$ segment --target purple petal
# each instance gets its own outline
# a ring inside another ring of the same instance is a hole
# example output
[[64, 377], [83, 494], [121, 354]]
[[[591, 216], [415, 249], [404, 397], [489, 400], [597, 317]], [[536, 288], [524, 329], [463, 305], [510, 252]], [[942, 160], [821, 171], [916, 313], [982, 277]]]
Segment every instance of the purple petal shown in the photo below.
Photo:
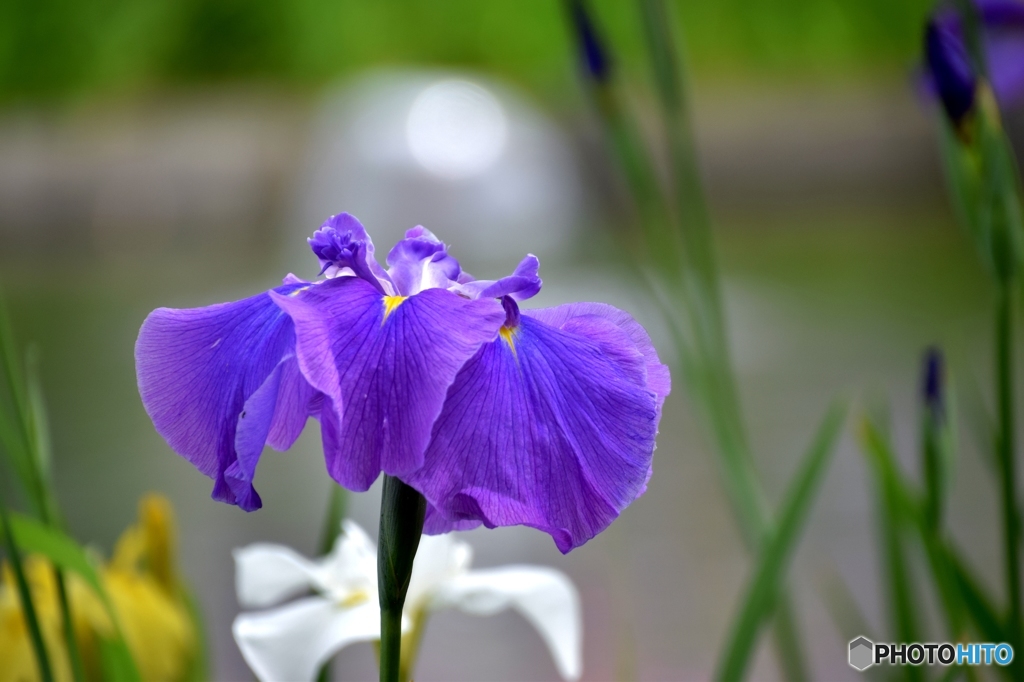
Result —
[[[436, 422], [422, 468], [405, 481], [421, 491], [450, 525], [479, 521], [489, 527], [523, 524], [549, 532], [562, 553], [582, 544], [607, 527], [643, 490], [650, 471], [658, 420], [656, 389], [647, 386], [648, 360], [625, 328], [601, 315], [571, 315], [571, 311], [555, 309], [546, 315], [566, 318], [559, 329], [525, 313], [518, 327], [485, 346], [465, 366], [451, 387], [443, 410]], [[428, 531], [446, 530], [444, 521], [432, 518]]]
[[274, 300], [295, 322], [299, 365], [308, 382], [330, 399], [334, 408], [320, 411], [324, 446], [330, 473], [339, 483], [353, 490], [366, 490], [382, 470], [391, 475], [406, 475], [420, 466], [433, 423], [441, 410], [447, 390], [461, 367], [485, 343], [494, 339], [505, 315], [497, 301], [469, 301], [443, 289], [429, 289], [407, 299], [385, 298], [365, 282], [354, 278], [337, 278], [287, 296], [274, 295]]
[[987, 64], [994, 92], [1003, 106], [1012, 106], [1024, 100], [1024, 3], [1013, 0], [981, 0], [977, 4], [983, 22]]
[[281, 451], [289, 449], [301, 434], [309, 417], [314, 416], [319, 412], [319, 404], [324, 396], [311, 387], [302, 375], [296, 359], [293, 355], [280, 364], [276, 371], [281, 374], [275, 410], [266, 443], [275, 449]]
[[537, 294], [541, 290], [542, 281], [539, 275], [539, 261], [535, 255], [528, 254], [519, 264], [512, 275], [496, 280], [477, 280], [460, 283], [452, 289], [473, 298], [500, 298], [504, 296], [510, 296], [516, 300], [526, 300]]
[[400, 295], [410, 296], [429, 288], [439, 288], [446, 289], [459, 278], [461, 271], [458, 261], [447, 253], [447, 247], [423, 226], [417, 226], [407, 231], [404, 239], [398, 242], [388, 254], [387, 261], [389, 268], [388, 272]]
[[553, 327], [561, 328], [569, 321], [576, 317], [594, 316], [608, 320], [624, 331], [645, 359], [646, 373], [645, 381], [647, 388], [654, 392], [657, 398], [657, 407], [660, 415], [662, 404], [671, 391], [671, 380], [669, 368], [661, 362], [657, 352], [647, 332], [629, 313], [603, 303], [585, 302], [579, 303], [567, 304], [549, 308], [525, 311], [523, 314]]
[[476, 528], [482, 525], [481, 521], [477, 519], [463, 519], [457, 520], [449, 519], [441, 513], [432, 505], [428, 503], [422, 532], [427, 535], [438, 535], [456, 531], [464, 531]]
[[986, 29], [1011, 26], [1024, 26], [1024, 4], [1018, 0], [976, 0], [976, 5], [980, 13], [983, 25]]
[[1005, 107], [1015, 106], [1024, 100], [1024, 24], [1013, 30], [995, 32], [986, 38], [986, 52], [993, 89], [1000, 103]]
[[308, 241], [322, 268], [320, 274], [326, 273], [329, 277], [353, 275], [363, 279], [373, 285], [377, 290], [386, 295], [391, 295], [397, 293], [388, 274], [375, 260], [373, 243], [361, 223], [349, 213], [340, 213], [327, 219]]
[[[251, 483], [264, 444], [270, 440], [275, 447], [286, 448], [295, 441], [305, 422], [313, 391], [295, 368], [293, 324], [265, 293], [237, 302], [184, 310], [161, 308], [150, 314], [142, 325], [136, 347], [137, 378], [142, 401], [157, 430], [174, 450], [194, 464], [201, 472], [215, 479], [214, 497], [250, 511], [262, 505]], [[294, 291], [306, 284], [288, 284], [273, 291], [283, 293]]]

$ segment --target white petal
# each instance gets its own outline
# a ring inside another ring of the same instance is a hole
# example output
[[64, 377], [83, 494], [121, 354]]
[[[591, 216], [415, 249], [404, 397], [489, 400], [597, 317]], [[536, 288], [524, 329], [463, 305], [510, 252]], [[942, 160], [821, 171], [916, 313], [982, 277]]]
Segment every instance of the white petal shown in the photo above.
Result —
[[232, 628], [235, 640], [250, 668], [262, 682], [304, 682], [313, 680], [320, 667], [338, 651], [351, 643], [379, 639], [379, 610], [376, 603], [368, 601], [348, 609], [322, 597], [308, 597], [271, 611], [240, 614], [235, 620]]
[[353, 521], [346, 519], [342, 524], [342, 533], [338, 538], [330, 554], [320, 561], [316, 573], [317, 584], [320, 589], [331, 594], [341, 602], [354, 591], [367, 592], [373, 600], [377, 600], [376, 549], [374, 544], [363, 530]]
[[580, 678], [582, 665], [582, 623], [579, 598], [576, 588], [565, 574], [550, 568], [531, 566], [508, 566], [495, 569], [468, 572], [449, 579], [436, 590], [431, 605], [432, 609], [454, 606], [467, 613], [478, 615], [490, 615], [510, 607], [520, 612], [538, 631], [548, 646], [563, 679], [574, 680]]
[[266, 543], [257, 543], [233, 551], [236, 566], [235, 583], [239, 604], [248, 607], [266, 607], [307, 591], [317, 584], [317, 565], [286, 546]]
[[411, 614], [421, 608], [439, 586], [468, 570], [472, 559], [472, 549], [467, 543], [457, 540], [450, 534], [433, 536], [422, 536], [415, 558], [406, 600], [405, 610]]
[[312, 589], [333, 597], [337, 602], [343, 602], [355, 593], [364, 593], [375, 601], [377, 592], [375, 547], [364, 531], [352, 521], [346, 520], [331, 553], [317, 562], [311, 561], [288, 547], [269, 543], [257, 543], [233, 551], [236, 564], [236, 590], [240, 605], [259, 608], [273, 605]]

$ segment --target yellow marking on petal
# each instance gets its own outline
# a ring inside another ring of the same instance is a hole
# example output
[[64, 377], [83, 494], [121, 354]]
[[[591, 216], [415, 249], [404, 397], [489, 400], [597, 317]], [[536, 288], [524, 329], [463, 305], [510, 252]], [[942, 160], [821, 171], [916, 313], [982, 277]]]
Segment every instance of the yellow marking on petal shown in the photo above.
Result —
[[408, 298], [407, 296], [385, 296], [383, 300], [384, 302], [384, 317], [382, 323], [402, 302]]
[[508, 345], [515, 356], [516, 352], [516, 349], [514, 341], [515, 337], [518, 333], [518, 329], [514, 327], [502, 326], [499, 331], [500, 336]]
[[369, 595], [368, 591], [364, 589], [360, 589], [353, 592], [340, 601], [339, 605], [346, 608], [350, 608], [365, 602], [369, 600]]

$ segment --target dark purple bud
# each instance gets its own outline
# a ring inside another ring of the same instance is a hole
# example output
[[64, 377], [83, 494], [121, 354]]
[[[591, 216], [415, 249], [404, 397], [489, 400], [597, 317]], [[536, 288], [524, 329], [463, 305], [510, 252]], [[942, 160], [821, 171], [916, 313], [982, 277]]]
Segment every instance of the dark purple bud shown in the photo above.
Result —
[[922, 384], [921, 388], [923, 401], [926, 409], [934, 419], [942, 419], [945, 413], [944, 382], [944, 365], [942, 353], [938, 348], [933, 346], [927, 349], [923, 363]]
[[583, 0], [570, 0], [570, 12], [573, 25], [575, 29], [578, 47], [583, 64], [589, 75], [599, 82], [606, 82], [610, 76], [611, 64], [607, 53], [603, 46], [597, 33], [596, 28], [586, 8]]
[[976, 79], [964, 39], [962, 23], [958, 14], [949, 9], [935, 14], [926, 26], [925, 39], [925, 48], [927, 67], [935, 88], [947, 115], [953, 123], [959, 124], [973, 107], [975, 98]]

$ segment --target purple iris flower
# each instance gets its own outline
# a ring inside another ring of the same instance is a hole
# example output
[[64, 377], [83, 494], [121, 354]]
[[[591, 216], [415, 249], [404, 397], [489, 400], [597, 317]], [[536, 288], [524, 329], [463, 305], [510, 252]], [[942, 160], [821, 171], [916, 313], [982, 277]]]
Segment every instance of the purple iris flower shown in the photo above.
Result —
[[[939, 97], [948, 116], [954, 123], [959, 123], [974, 106], [977, 77], [967, 48], [962, 17], [953, 7], [944, 7], [937, 10], [926, 26], [925, 41], [925, 54], [929, 89]], [[975, 0], [981, 25], [981, 34], [985, 58], [993, 90], [1002, 107], [1010, 107], [1019, 104], [1024, 98], [1024, 4], [1016, 0]]]
[[356, 491], [366, 490], [382, 472], [398, 477], [421, 492], [428, 501], [427, 533], [477, 526], [529, 525], [550, 533], [563, 553], [582, 544], [609, 525], [647, 487], [661, 406], [670, 389], [670, 378], [644, 330], [626, 313], [602, 304], [575, 304], [520, 312], [517, 302], [534, 296], [541, 288], [537, 258], [529, 254], [510, 276], [497, 280], [474, 280], [430, 231], [416, 226], [388, 253], [386, 269], [376, 262], [371, 240], [354, 216], [341, 214], [330, 219], [308, 240], [327, 278], [311, 284], [290, 276], [283, 286], [239, 302], [189, 310], [157, 309], [144, 322], [136, 349], [140, 393], [155, 426], [173, 448], [215, 481], [214, 498], [252, 510], [261, 505], [251, 481], [264, 444], [283, 450], [293, 444], [309, 416], [319, 418], [327, 470], [339, 484]]

